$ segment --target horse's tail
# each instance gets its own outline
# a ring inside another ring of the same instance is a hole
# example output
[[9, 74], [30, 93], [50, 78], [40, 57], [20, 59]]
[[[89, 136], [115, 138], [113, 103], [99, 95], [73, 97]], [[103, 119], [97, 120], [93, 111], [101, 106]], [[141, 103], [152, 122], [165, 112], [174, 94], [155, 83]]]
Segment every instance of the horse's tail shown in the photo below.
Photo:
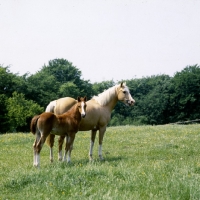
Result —
[[31, 121], [30, 128], [31, 132], [35, 135], [36, 131], [37, 122], [40, 116], [41, 115], [37, 115], [33, 117]]

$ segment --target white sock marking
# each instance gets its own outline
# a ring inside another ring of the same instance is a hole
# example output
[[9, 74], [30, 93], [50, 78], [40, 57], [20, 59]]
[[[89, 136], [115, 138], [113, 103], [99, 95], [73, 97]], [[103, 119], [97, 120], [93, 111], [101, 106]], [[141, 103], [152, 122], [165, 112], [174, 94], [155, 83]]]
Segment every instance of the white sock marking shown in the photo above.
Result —
[[99, 145], [99, 156], [102, 156], [102, 145]]
[[90, 157], [93, 153], [94, 142], [91, 140], [90, 145], [89, 155]]

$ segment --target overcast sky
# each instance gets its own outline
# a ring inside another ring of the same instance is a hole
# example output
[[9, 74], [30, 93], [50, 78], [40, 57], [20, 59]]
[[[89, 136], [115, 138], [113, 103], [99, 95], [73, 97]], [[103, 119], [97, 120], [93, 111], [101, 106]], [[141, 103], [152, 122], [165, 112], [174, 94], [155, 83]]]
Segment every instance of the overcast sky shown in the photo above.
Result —
[[82, 78], [94, 82], [99, 82], [107, 80], [112, 80], [116, 81], [161, 74], [166, 74], [173, 76], [175, 72], [180, 71], [188, 65], [200, 64], [200, 0], [0, 0], [0, 64], [5, 67], [10, 65], [10, 71], [21, 75], [27, 72], [33, 74], [40, 70], [44, 64], [48, 64], [48, 61], [58, 58], [63, 58], [73, 63], [82, 73]]

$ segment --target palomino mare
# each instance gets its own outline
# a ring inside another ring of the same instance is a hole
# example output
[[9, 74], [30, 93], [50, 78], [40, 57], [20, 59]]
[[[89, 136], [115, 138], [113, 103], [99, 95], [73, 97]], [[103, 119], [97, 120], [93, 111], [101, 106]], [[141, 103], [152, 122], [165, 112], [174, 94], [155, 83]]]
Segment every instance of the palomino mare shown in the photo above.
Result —
[[33, 143], [34, 155], [34, 166], [39, 166], [40, 158], [40, 152], [45, 141], [47, 137], [50, 133], [56, 135], [62, 135], [67, 138], [65, 151], [64, 160], [66, 160], [66, 156], [68, 153], [67, 162], [70, 162], [71, 153], [75, 136], [75, 135], [78, 131], [81, 120], [83, 118], [86, 116], [86, 97], [82, 98], [78, 97], [78, 99], [77, 103], [73, 106], [72, 106], [70, 110], [61, 115], [57, 115], [53, 113], [49, 112], [44, 112], [40, 115], [34, 116], [31, 121], [31, 132], [35, 135], [36, 133], [36, 138], [34, 144]]
[[[129, 89], [126, 85], [126, 84], [122, 82], [121, 84], [112, 87], [108, 89], [102, 93], [97, 96], [93, 97], [91, 100], [87, 101], [87, 116], [83, 119], [82, 119], [79, 127], [79, 131], [86, 131], [91, 130], [91, 139], [90, 143], [89, 156], [90, 160], [92, 160], [93, 148], [95, 140], [97, 130], [99, 130], [99, 148], [98, 152], [100, 160], [102, 160], [103, 159], [102, 154], [102, 146], [104, 134], [106, 130], [107, 125], [110, 120], [111, 116], [111, 112], [114, 108], [118, 100], [129, 106], [134, 105], [135, 101], [131, 96]], [[75, 100], [69, 97], [68, 97], [56, 100], [56, 104], [54, 104], [54, 111], [57, 115], [58, 109], [56, 109], [62, 107], [62, 109], [59, 109], [59, 112], [65, 112], [69, 109], [69, 105], [75, 103]], [[52, 155], [54, 142], [54, 137], [52, 134], [47, 137], [48, 144], [50, 147], [50, 159], [53, 160], [53, 153]], [[65, 136], [60, 136], [58, 143], [59, 143], [59, 148], [58, 159], [61, 160], [62, 158], [62, 145], [64, 141]]]

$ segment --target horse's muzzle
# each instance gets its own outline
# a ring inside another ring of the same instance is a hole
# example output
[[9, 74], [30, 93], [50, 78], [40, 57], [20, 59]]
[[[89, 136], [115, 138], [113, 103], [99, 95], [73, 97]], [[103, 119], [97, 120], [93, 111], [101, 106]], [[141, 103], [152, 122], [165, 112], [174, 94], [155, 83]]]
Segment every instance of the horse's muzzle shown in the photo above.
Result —
[[85, 118], [86, 114], [81, 114], [81, 117], [84, 118]]
[[133, 106], [135, 104], [135, 100], [127, 100], [127, 102], [126, 102], [129, 106]]

